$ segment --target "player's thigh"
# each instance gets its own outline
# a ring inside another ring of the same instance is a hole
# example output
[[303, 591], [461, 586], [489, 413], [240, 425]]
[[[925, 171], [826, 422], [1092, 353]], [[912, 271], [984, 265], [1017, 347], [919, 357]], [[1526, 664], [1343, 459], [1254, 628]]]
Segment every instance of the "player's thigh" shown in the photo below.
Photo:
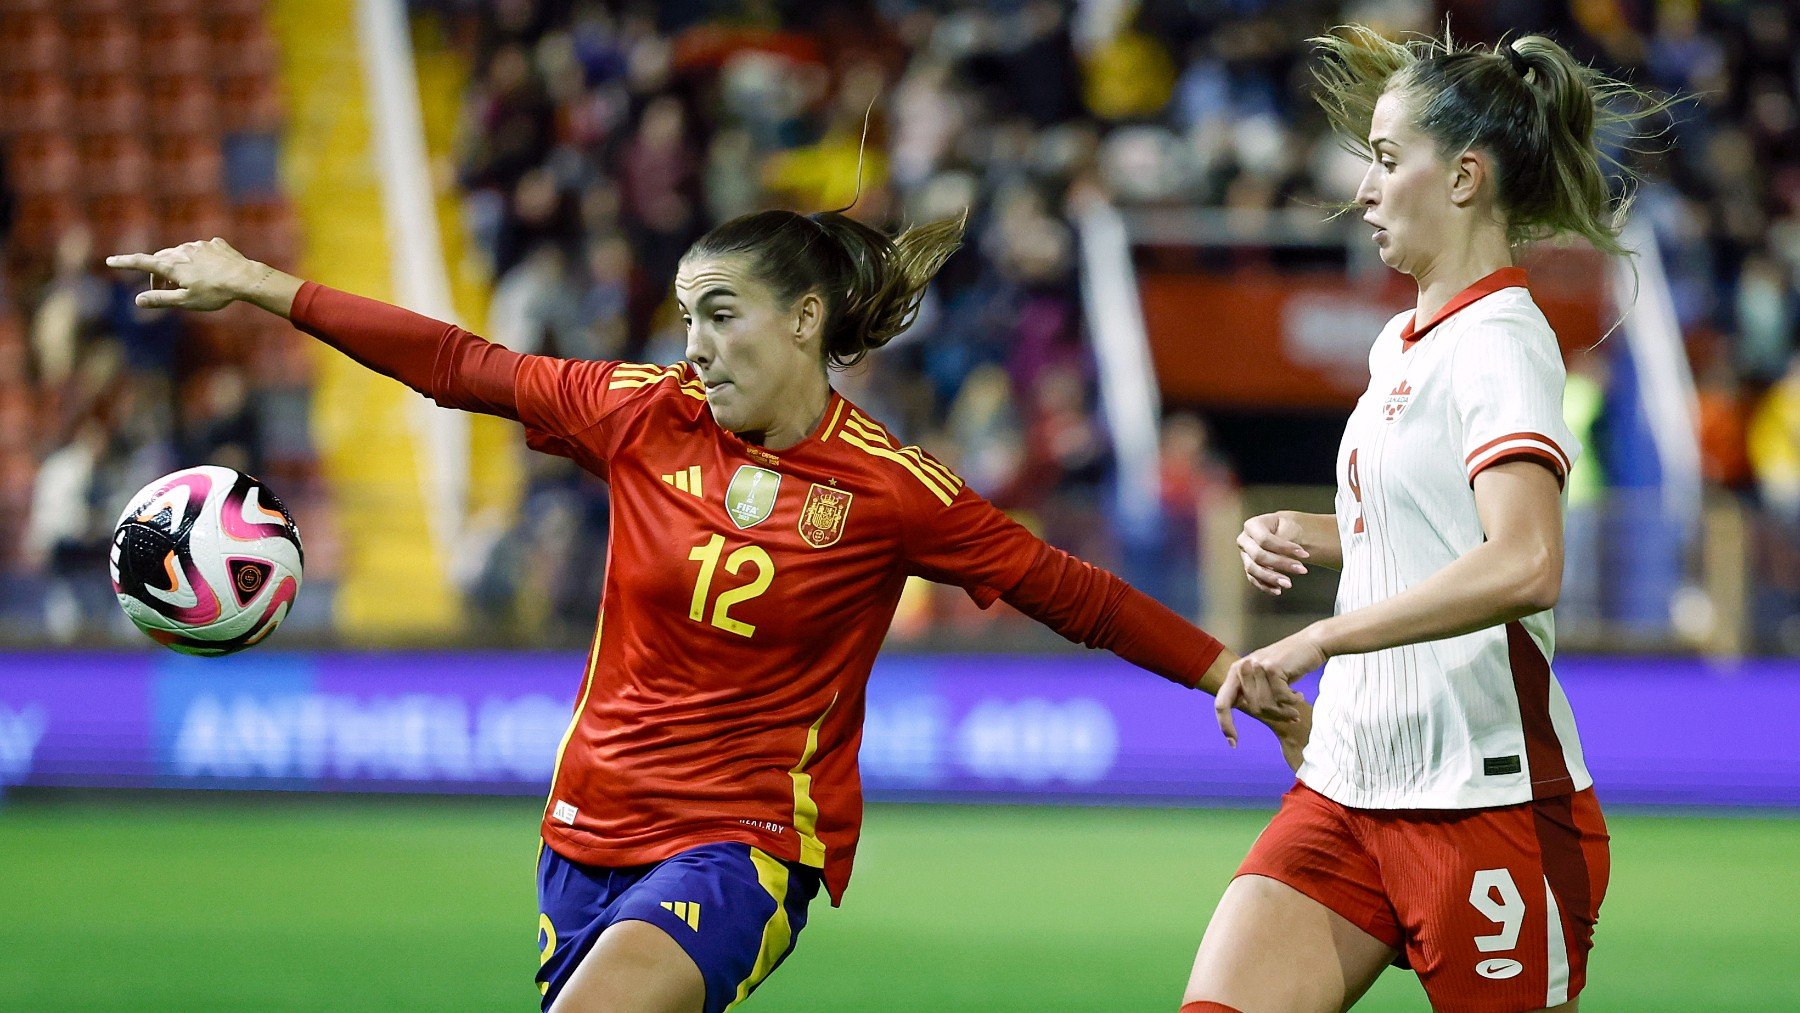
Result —
[[1407, 954], [1435, 1008], [1460, 1013], [1501, 1013], [1569, 1007], [1585, 985], [1587, 957], [1609, 876], [1608, 840], [1603, 819], [1592, 791], [1492, 810], [1472, 811], [1453, 820], [1402, 821], [1380, 831], [1380, 846], [1396, 869], [1392, 899], [1403, 921], [1416, 928], [1409, 935]]
[[[545, 975], [560, 1013], [562, 996], [577, 992], [583, 1004], [592, 996], [604, 997], [637, 994], [634, 990], [654, 988], [655, 996], [690, 995], [686, 986], [699, 981], [698, 1004], [673, 1007], [632, 1005], [618, 1009], [693, 1009], [716, 1013], [747, 997], [787, 958], [806, 923], [808, 907], [821, 885], [818, 871], [780, 860], [742, 843], [721, 843], [692, 848], [657, 864], [618, 895], [604, 914], [602, 944], [618, 939], [614, 950], [598, 944], [560, 986], [554, 973]], [[604, 1004], [569, 1008], [614, 1008]], [[645, 975], [656, 975], [656, 982], [644, 983]]]
[[1260, 875], [1242, 875], [1230, 884], [1205, 932], [1184, 997], [1184, 1002], [1210, 1000], [1250, 1013], [1294, 1013], [1343, 1010], [1358, 1000], [1398, 952], [1324, 905], [1284, 883]]
[[1404, 936], [1387, 897], [1381, 867], [1360, 838], [1358, 814], [1298, 782], [1283, 798], [1279, 810], [1251, 848], [1206, 930], [1189, 983], [1187, 1001], [1208, 1000], [1247, 1010], [1336, 1010], [1356, 1001], [1398, 951]]
[[645, 921], [628, 920], [616, 922], [606, 928], [562, 988], [551, 1008], [551, 1013], [699, 1013], [705, 1008], [706, 988], [704, 977], [695, 961], [666, 931]]

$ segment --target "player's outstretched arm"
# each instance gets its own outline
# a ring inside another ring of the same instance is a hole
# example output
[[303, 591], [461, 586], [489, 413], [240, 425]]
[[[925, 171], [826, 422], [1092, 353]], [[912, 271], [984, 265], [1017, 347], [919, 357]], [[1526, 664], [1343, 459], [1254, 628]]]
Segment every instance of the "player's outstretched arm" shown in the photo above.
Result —
[[136, 305], [147, 308], [172, 308], [211, 312], [237, 301], [245, 301], [285, 318], [289, 317], [295, 297], [303, 285], [302, 280], [243, 256], [220, 237], [211, 240], [186, 243], [148, 254], [138, 253], [109, 256], [105, 261], [109, 267], [151, 274], [151, 289], [137, 294]]
[[[442, 405], [519, 419], [521, 410], [517, 379], [524, 357], [458, 327], [394, 306], [310, 283], [243, 256], [222, 239], [214, 238], [157, 251], [110, 256], [106, 262], [112, 268], [149, 272], [153, 287], [136, 295], [137, 306], [210, 311], [244, 301], [292, 321], [296, 327], [326, 342], [365, 366], [408, 385]], [[538, 385], [556, 394], [554, 382]]]
[[[982, 607], [999, 598], [1073, 642], [1109, 651], [1127, 661], [1179, 684], [1218, 695], [1235, 658], [1219, 641], [1116, 576], [1049, 545], [966, 488], [942, 507], [921, 496], [915, 512], [909, 511], [906, 536], [910, 572], [968, 589]], [[1282, 741], [1284, 752], [1295, 763], [1310, 731], [1310, 709], [1300, 695], [1284, 683], [1260, 693], [1237, 693], [1233, 706], [1270, 726]]]

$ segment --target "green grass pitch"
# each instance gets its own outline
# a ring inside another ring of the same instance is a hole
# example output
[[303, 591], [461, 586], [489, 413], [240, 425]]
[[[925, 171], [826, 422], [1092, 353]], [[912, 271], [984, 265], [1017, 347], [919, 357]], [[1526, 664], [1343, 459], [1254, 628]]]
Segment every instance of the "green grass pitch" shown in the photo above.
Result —
[[[0, 1010], [535, 1009], [534, 800], [342, 799], [229, 795], [179, 798], [72, 794], [15, 798], [0, 813]], [[777, 1011], [1076, 1010], [1173, 1012], [1209, 911], [1267, 814], [1253, 811], [875, 805], [869, 812], [857, 876], [843, 910], [817, 904], [798, 951], [745, 1008]], [[1800, 1010], [1799, 819], [1612, 814], [1614, 870], [1583, 1010]], [[1359, 1009], [1423, 1010], [1424, 999], [1412, 976], [1391, 970]]]

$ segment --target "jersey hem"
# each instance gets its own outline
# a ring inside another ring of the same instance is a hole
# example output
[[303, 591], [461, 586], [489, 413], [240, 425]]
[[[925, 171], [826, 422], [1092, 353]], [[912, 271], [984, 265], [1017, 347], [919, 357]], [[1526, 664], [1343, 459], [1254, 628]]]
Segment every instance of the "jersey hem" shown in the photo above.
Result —
[[1330, 770], [1303, 769], [1297, 779], [1306, 787], [1343, 806], [1361, 810], [1469, 810], [1503, 807], [1575, 794], [1593, 787], [1591, 776], [1573, 776], [1532, 784], [1520, 784], [1503, 788], [1472, 790], [1463, 789], [1400, 793], [1390, 792], [1365, 792], [1340, 786], [1328, 787], [1327, 782], [1342, 779]]
[[[722, 843], [739, 843], [756, 848], [784, 862], [809, 865], [802, 861], [799, 846], [780, 838], [772, 840], [769, 835], [726, 827], [713, 831], [661, 838], [652, 843], [632, 845], [614, 844], [594, 845], [575, 838], [569, 828], [546, 819], [540, 823], [540, 833], [544, 844], [563, 857], [583, 864], [608, 868], [625, 868], [656, 863], [697, 847]], [[834, 867], [835, 863], [828, 858], [825, 867], [819, 870], [833, 905], [840, 906], [849, 876]], [[584, 834], [591, 841], [594, 835]]]

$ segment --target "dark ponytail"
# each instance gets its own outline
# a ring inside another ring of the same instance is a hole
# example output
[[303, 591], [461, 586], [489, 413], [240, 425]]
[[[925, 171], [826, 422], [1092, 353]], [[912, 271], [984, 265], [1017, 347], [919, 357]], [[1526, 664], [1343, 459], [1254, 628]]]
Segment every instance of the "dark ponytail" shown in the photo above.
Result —
[[805, 216], [780, 209], [745, 215], [719, 225], [693, 244], [683, 258], [748, 255], [751, 271], [785, 304], [814, 291], [825, 301], [823, 351], [828, 362], [836, 366], [850, 366], [906, 329], [916, 316], [926, 285], [960, 245], [965, 221], [959, 218], [941, 220], [906, 230], [894, 238], [835, 211]]

